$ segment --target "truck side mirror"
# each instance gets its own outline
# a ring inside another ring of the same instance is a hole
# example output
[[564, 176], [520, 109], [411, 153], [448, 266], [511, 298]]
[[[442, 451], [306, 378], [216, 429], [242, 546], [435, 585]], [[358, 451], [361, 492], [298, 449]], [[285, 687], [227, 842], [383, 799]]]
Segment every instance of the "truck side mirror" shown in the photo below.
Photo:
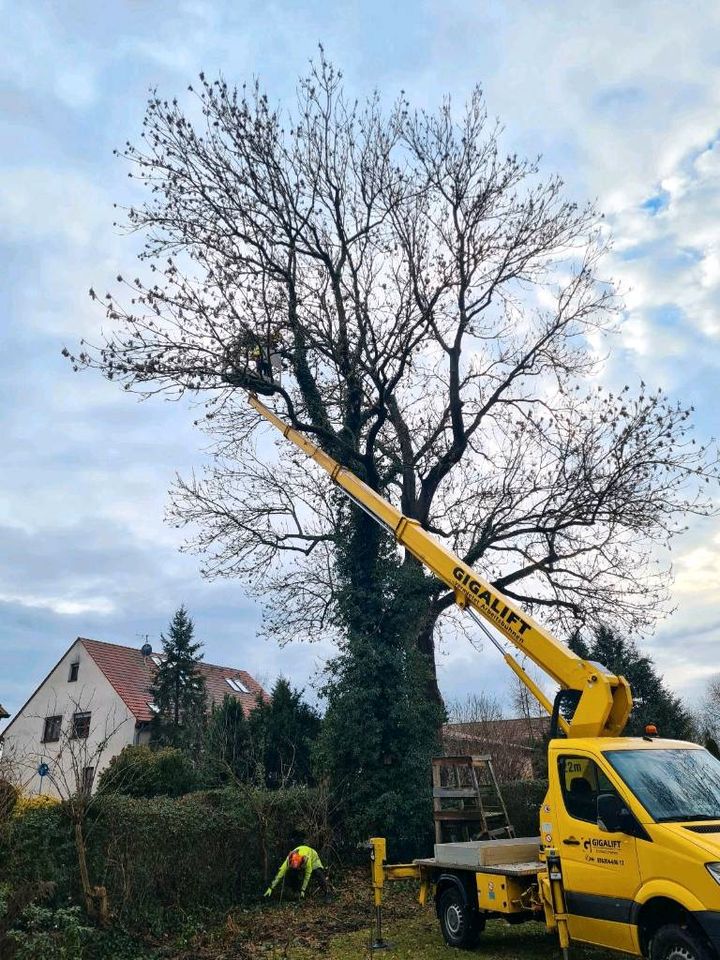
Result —
[[613, 793], [598, 794], [597, 801], [597, 819], [598, 827], [605, 832], [624, 832], [632, 834], [634, 826], [634, 818], [617, 795]]

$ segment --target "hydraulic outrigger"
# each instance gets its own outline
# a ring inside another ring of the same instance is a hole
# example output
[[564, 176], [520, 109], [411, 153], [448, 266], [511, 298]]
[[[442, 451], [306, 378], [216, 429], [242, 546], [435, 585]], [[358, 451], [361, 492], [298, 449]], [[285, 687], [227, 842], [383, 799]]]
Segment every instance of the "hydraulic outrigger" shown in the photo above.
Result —
[[[564, 955], [573, 939], [659, 960], [720, 960], [720, 763], [698, 744], [646, 737], [621, 737], [633, 704], [628, 681], [578, 656], [421, 527], [269, 409], [254, 395], [249, 398], [254, 409], [323, 469], [356, 505], [392, 533], [398, 542], [453, 591], [456, 603], [479, 621], [487, 621], [561, 688], [552, 703], [515, 658], [486, 630], [511, 669], [552, 716], [551, 739], [548, 748], [548, 791], [539, 813], [540, 837], [512, 840], [437, 845], [434, 858], [419, 859], [410, 864], [387, 864], [384, 838], [371, 839], [373, 885], [379, 926], [384, 882], [411, 876], [420, 880], [422, 903], [432, 888], [444, 938], [453, 946], [474, 945], [489, 917], [502, 917], [510, 922], [543, 919], [549, 929], [557, 930]], [[563, 700], [568, 701], [569, 720], [559, 711]]]

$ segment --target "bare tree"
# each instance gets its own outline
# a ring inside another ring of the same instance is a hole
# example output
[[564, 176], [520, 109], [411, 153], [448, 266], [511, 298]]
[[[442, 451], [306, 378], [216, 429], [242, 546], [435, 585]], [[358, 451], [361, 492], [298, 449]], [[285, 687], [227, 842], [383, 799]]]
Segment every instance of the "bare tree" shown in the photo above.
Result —
[[720, 740], [720, 673], [710, 678], [706, 686], [705, 691], [699, 706], [697, 721], [697, 726], [706, 731], [715, 741]]
[[447, 705], [449, 721], [443, 728], [443, 740], [444, 752], [448, 755], [487, 755], [491, 757], [495, 774], [500, 782], [507, 783], [530, 777], [534, 772], [533, 766], [536, 747], [536, 730], [528, 728], [525, 723], [519, 724], [517, 711], [509, 718], [498, 697], [483, 692], [479, 694], [471, 694], [462, 700], [455, 700]]
[[30, 767], [19, 754], [14, 744], [9, 745], [0, 739], [0, 824], [7, 820], [11, 814], [18, 800], [27, 789], [31, 781], [36, 776], [36, 771]]
[[500, 700], [492, 694], [483, 692], [470, 694], [463, 699], [457, 699], [447, 703], [448, 722], [461, 725], [466, 724], [471, 724], [486, 728], [497, 721], [503, 719], [506, 715]]
[[[528, 688], [518, 677], [513, 676], [511, 680], [511, 702], [514, 716], [524, 721], [529, 739], [534, 739], [536, 728], [536, 720], [547, 717], [545, 710]], [[535, 668], [533, 664], [525, 659], [522, 664], [523, 668], [542, 690], [548, 680]]]
[[[97, 798], [94, 792], [95, 776], [107, 751], [109, 743], [118, 731], [128, 720], [127, 716], [118, 716], [115, 710], [102, 714], [102, 719], [92, 725], [92, 694], [84, 698], [70, 698], [71, 716], [70, 724], [59, 725], [57, 743], [53, 757], [48, 757], [47, 752], [32, 754], [21, 758], [25, 768], [36, 769], [40, 762], [47, 760], [48, 772], [47, 776], [72, 824], [74, 844], [86, 913], [103, 925], [109, 923], [109, 906], [106, 888], [91, 882], [87, 853], [88, 815]], [[38, 715], [38, 723], [44, 719]]]
[[[283, 639], [338, 629], [336, 554], [350, 539], [338, 532], [338, 496], [286, 447], [271, 455], [258, 417], [245, 402], [246, 390], [264, 394], [288, 421], [485, 573], [496, 587], [564, 630], [588, 621], [647, 631], [662, 612], [668, 593], [669, 569], [655, 560], [691, 514], [708, 514], [713, 506], [705, 484], [718, 479], [717, 453], [692, 439], [690, 411], [644, 386], [605, 391], [592, 379], [620, 306], [599, 267], [605, 244], [598, 213], [564, 199], [561, 180], [541, 177], [537, 161], [502, 155], [499, 125], [489, 122], [479, 88], [458, 116], [447, 99], [436, 112], [413, 111], [403, 95], [385, 112], [377, 94], [360, 103], [345, 99], [340, 74], [322, 57], [299, 86], [297, 108], [287, 115], [272, 107], [259, 85], [239, 90], [202, 76], [196, 101], [204, 119], [199, 123], [176, 101], [150, 97], [140, 145], [121, 151], [150, 195], [127, 213], [130, 228], [145, 235], [145, 279], [118, 279], [118, 289], [102, 298], [113, 329], [98, 346], [83, 345], [73, 365], [97, 368], [141, 395], [196, 396], [208, 403], [203, 422], [213, 440], [215, 461], [206, 474], [178, 480], [170, 514], [175, 523], [192, 525], [191, 545], [203, 553], [205, 575], [240, 577], [268, 601], [267, 629]], [[433, 673], [435, 624], [455, 598], [443, 585], [428, 577], [415, 639]]]

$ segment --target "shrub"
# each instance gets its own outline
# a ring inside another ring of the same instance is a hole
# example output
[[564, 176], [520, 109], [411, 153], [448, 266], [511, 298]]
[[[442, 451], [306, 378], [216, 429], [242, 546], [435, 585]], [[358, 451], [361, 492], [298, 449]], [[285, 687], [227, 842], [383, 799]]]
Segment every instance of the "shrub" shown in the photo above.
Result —
[[51, 808], [57, 806], [60, 802], [58, 798], [48, 795], [29, 795], [19, 794], [12, 813], [16, 816], [20, 816], [31, 810]]
[[162, 926], [166, 917], [178, 911], [192, 912], [201, 909], [219, 909], [257, 896], [298, 836], [317, 844], [316, 838], [307, 834], [306, 828], [315, 799], [313, 791], [300, 788], [282, 791], [228, 789], [193, 793], [178, 799], [158, 797], [152, 799], [109, 797], [97, 806], [97, 818], [90, 832], [94, 875], [107, 887], [114, 909], [132, 924], [145, 923]]
[[96, 932], [84, 921], [79, 907], [67, 907], [54, 910], [43, 906], [31, 905], [24, 912], [18, 921], [17, 926], [8, 932], [7, 939], [10, 945], [10, 956], [15, 960], [82, 960], [89, 955], [88, 950]]
[[514, 827], [517, 836], [537, 836], [539, 832], [540, 809], [548, 788], [548, 780], [526, 780], [503, 784], [501, 789], [508, 812], [510, 822]]
[[7, 780], [0, 779], [0, 821], [8, 818], [12, 813], [17, 803], [19, 796], [19, 791], [17, 787]]
[[180, 749], [172, 747], [153, 750], [146, 746], [129, 745], [113, 758], [99, 777], [98, 792], [102, 794], [120, 794], [137, 797], [180, 796], [197, 788], [198, 784], [197, 775], [191, 759]]
[[53, 885], [59, 902], [75, 893], [77, 873], [71, 826], [61, 806], [58, 802], [40, 804], [19, 802], [0, 839], [0, 861], [3, 865], [3, 878], [15, 885], [49, 883]]

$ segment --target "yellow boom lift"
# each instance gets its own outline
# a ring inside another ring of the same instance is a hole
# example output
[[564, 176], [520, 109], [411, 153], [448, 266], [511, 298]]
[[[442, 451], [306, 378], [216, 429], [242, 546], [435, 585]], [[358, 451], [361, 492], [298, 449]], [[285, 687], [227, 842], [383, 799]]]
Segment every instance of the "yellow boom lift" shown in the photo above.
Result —
[[249, 398], [253, 408], [330, 475], [334, 483], [357, 505], [393, 534], [396, 540], [454, 592], [456, 602], [482, 625], [487, 621], [560, 687], [553, 703], [488, 629], [485, 634], [498, 648], [511, 669], [552, 716], [548, 758], [548, 791], [539, 811], [539, 837], [436, 845], [435, 856], [403, 864], [387, 864], [385, 839], [372, 838], [372, 874], [379, 929], [384, 883], [394, 879], [417, 878], [423, 903], [432, 891], [443, 935], [451, 946], [472, 947], [477, 943], [488, 918], [503, 918], [510, 922], [539, 921], [557, 932], [564, 956], [574, 940], [657, 960], [720, 960], [720, 762], [696, 743], [659, 739], [652, 727], [643, 738], [621, 736], [633, 704], [628, 682], [597, 664], [580, 658], [420, 526], [262, 404], [255, 395]]

